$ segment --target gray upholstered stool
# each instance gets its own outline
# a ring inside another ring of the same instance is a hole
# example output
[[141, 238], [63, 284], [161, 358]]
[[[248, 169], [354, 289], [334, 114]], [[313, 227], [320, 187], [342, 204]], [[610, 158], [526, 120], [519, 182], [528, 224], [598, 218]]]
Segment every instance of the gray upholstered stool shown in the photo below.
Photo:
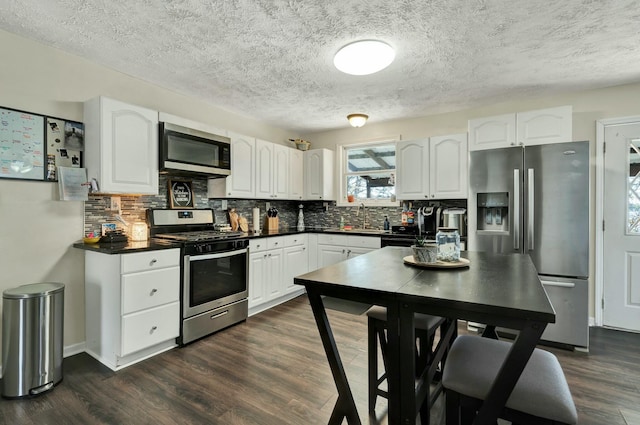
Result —
[[[386, 350], [388, 345], [385, 332], [387, 324], [386, 307], [373, 306], [367, 311], [368, 321], [368, 364], [369, 370], [368, 374], [369, 390], [369, 411], [374, 413], [377, 396], [388, 398], [388, 393], [379, 387], [386, 380], [387, 360]], [[417, 342], [416, 353], [416, 373], [418, 377], [425, 374], [425, 368], [431, 365], [434, 338], [438, 327], [445, 323], [445, 318], [423, 314], [414, 314], [415, 333]], [[427, 394], [425, 402], [429, 402], [429, 408], [442, 391], [442, 384], [438, 383], [430, 398], [428, 391], [430, 382], [425, 384]], [[385, 370], [379, 377], [378, 373], [378, 363], [377, 346], [379, 340]], [[435, 375], [431, 372], [430, 376]]]
[[[485, 398], [500, 367], [508, 353], [512, 343], [476, 336], [463, 335], [457, 338], [451, 346], [444, 369], [442, 382], [445, 388], [447, 424], [460, 424], [460, 412], [464, 423], [471, 422], [476, 412]], [[555, 355], [540, 349], [535, 349], [520, 378], [513, 390], [500, 417], [516, 424], [569, 424], [573, 425], [577, 423], [577, 412], [562, 369]]]

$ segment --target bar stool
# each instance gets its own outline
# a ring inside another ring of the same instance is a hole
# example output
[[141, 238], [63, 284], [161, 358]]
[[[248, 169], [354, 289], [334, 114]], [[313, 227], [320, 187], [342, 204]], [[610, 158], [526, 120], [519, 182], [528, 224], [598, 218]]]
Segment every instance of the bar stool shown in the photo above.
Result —
[[[486, 396], [511, 346], [511, 343], [477, 336], [462, 335], [456, 338], [450, 349], [444, 369], [442, 382], [445, 388], [446, 408], [446, 425], [470, 424]], [[555, 355], [540, 349], [535, 349], [499, 417], [519, 425], [577, 425], [577, 412], [562, 369]]]
[[[369, 412], [374, 414], [376, 401], [378, 396], [388, 398], [388, 392], [379, 387], [386, 380], [387, 360], [387, 340], [386, 335], [387, 319], [386, 308], [378, 306], [373, 306], [366, 313], [368, 317], [368, 377], [369, 399]], [[425, 402], [431, 407], [443, 389], [436, 371], [437, 363], [431, 368], [434, 356], [433, 343], [437, 329], [447, 321], [445, 318], [423, 314], [415, 314], [414, 318], [416, 342], [416, 378], [422, 377], [426, 382], [422, 385], [423, 391], [426, 391]], [[379, 341], [385, 371], [378, 377], [378, 360], [377, 347]], [[429, 395], [430, 385], [433, 381], [438, 381], [433, 392]], [[446, 355], [441, 357], [440, 363], [444, 363]], [[426, 425], [429, 419], [422, 419], [422, 423]]]

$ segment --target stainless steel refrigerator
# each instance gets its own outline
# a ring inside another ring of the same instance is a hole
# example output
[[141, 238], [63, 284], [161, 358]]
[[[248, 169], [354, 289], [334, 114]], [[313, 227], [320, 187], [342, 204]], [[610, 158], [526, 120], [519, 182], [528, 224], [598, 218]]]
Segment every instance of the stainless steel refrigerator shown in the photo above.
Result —
[[577, 347], [588, 348], [588, 304], [590, 183], [589, 172], [589, 142], [570, 142], [566, 143], [476, 151], [470, 152], [470, 196], [468, 204], [469, 250], [503, 253], [526, 253], [530, 255], [556, 313], [556, 323], [548, 325], [541, 339]]

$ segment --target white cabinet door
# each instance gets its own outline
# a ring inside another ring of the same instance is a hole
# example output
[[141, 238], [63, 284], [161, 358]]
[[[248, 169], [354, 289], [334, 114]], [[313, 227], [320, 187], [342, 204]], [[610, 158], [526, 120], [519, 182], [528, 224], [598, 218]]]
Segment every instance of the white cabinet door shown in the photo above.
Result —
[[429, 197], [429, 172], [428, 168], [429, 146], [429, 139], [398, 142], [396, 146], [396, 195], [399, 200], [417, 200]]
[[346, 259], [346, 249], [344, 246], [324, 245], [318, 245], [318, 267], [320, 268], [328, 266], [337, 263]]
[[296, 149], [289, 149], [289, 199], [299, 200], [303, 199], [304, 191], [304, 166], [303, 151]]
[[283, 290], [285, 294], [297, 291], [303, 288], [299, 285], [295, 285], [293, 281], [296, 276], [307, 273], [309, 270], [309, 261], [307, 251], [307, 246], [302, 245], [288, 247], [283, 249], [284, 265], [284, 274], [283, 279], [284, 285]]
[[362, 255], [375, 250], [375, 248], [350, 247], [346, 247], [346, 259], [348, 259], [356, 257], [360, 255]]
[[267, 300], [275, 299], [283, 295], [283, 249], [267, 250], [267, 280], [266, 284], [267, 294]]
[[256, 139], [256, 181], [255, 185], [257, 198], [271, 198], [273, 193], [273, 187], [274, 173], [273, 166], [274, 144], [270, 142], [258, 139]]
[[430, 138], [429, 155], [429, 191], [431, 198], [440, 199], [466, 199], [468, 191], [468, 160], [467, 137], [466, 133], [453, 135], [434, 137]]
[[516, 113], [474, 119], [468, 121], [469, 144], [469, 150], [477, 150], [501, 148], [508, 147], [516, 145]]
[[334, 152], [327, 149], [317, 149], [304, 152], [305, 190], [304, 198], [310, 200], [335, 200], [334, 181]]
[[256, 143], [255, 139], [250, 137], [231, 132], [228, 133], [231, 140], [231, 175], [226, 178], [226, 192], [225, 196], [235, 198], [255, 198], [255, 189], [256, 147]]
[[273, 154], [273, 164], [272, 168], [273, 176], [273, 190], [272, 197], [280, 199], [288, 199], [289, 195], [289, 151], [293, 149], [277, 144], [273, 144], [274, 151]]
[[517, 129], [516, 134], [518, 143], [522, 145], [538, 145], [543, 144], [568, 142], [572, 141], [572, 106], [562, 106], [560, 107], [543, 109], [539, 110], [523, 112], [517, 114]]
[[249, 308], [259, 305], [266, 302], [266, 285], [268, 281], [267, 268], [267, 253], [264, 251], [261, 252], [249, 254], [249, 279], [248, 302]]
[[99, 97], [85, 102], [84, 109], [85, 131], [85, 159], [89, 179], [96, 178], [103, 193], [149, 194], [158, 195], [158, 112], [104, 97]]

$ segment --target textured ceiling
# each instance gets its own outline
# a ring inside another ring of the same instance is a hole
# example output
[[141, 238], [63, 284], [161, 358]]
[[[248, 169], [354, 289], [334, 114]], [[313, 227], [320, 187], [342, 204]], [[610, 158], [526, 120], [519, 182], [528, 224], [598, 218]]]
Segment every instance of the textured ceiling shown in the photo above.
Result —
[[[345, 115], [356, 112], [368, 113], [371, 123], [470, 108], [509, 99], [616, 85], [640, 81], [640, 10], [637, 0], [391, 0], [70, 0], [1, 0], [0, 28], [74, 54], [122, 72], [187, 95], [200, 98], [216, 106], [304, 134], [310, 132], [349, 126]], [[396, 61], [386, 69], [370, 76], [353, 76], [340, 73], [332, 65], [333, 54], [342, 46], [358, 39], [381, 39], [396, 48]]]

